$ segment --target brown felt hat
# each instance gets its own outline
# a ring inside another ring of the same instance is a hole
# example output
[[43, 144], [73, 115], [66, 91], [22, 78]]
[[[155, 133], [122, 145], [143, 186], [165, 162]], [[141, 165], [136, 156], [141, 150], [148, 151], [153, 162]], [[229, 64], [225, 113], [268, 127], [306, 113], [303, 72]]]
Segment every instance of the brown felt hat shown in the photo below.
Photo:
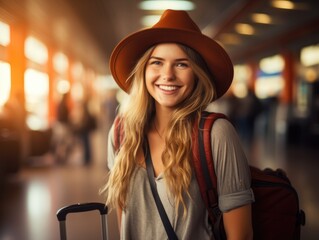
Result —
[[220, 45], [212, 39], [201, 33], [200, 29], [198, 27], [185, 11], [171, 10], [166, 10], [162, 15], [159, 21], [152, 27], [138, 31], [124, 38], [115, 48], [112, 53], [110, 60], [110, 69], [113, 76], [120, 88], [129, 93], [131, 83], [128, 79], [132, 70], [139, 59], [144, 53], [148, 49], [154, 45], [161, 43], [179, 43], [190, 47], [196, 51], [202, 56], [211, 72], [214, 77], [213, 82], [216, 87], [218, 98], [222, 96], [228, 89], [231, 84], [233, 77], [233, 65], [228, 55]]

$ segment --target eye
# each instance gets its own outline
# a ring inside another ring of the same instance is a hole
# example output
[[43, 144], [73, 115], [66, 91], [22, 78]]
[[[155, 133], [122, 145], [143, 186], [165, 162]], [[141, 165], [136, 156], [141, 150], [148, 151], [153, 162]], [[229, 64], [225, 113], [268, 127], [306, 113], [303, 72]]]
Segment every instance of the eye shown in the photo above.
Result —
[[189, 66], [188, 63], [184, 62], [178, 62], [176, 65], [177, 67], [186, 68]]
[[148, 63], [151, 65], [161, 65], [161, 61], [157, 60], [152, 60]]

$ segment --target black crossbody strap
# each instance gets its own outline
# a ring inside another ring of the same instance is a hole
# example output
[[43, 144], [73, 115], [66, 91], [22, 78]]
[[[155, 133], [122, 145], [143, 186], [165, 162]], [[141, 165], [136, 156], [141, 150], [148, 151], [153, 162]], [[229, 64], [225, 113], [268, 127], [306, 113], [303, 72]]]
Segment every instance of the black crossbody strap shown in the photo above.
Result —
[[163, 206], [158, 193], [155, 181], [154, 170], [150, 153], [148, 141], [146, 140], [144, 144], [144, 152], [146, 164], [146, 168], [149, 181], [154, 199], [159, 213], [169, 240], [178, 240], [178, 239], [174, 230], [171, 224]]

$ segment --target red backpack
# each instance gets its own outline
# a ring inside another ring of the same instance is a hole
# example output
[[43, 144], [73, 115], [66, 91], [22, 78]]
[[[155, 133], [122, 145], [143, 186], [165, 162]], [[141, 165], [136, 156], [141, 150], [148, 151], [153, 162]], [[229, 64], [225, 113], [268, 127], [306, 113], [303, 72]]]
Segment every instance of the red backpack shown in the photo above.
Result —
[[[252, 205], [252, 218], [254, 235], [254, 239], [259, 240], [295, 240], [300, 239], [300, 226], [305, 224], [305, 213], [299, 207], [299, 203], [298, 194], [290, 182], [284, 171], [277, 169], [276, 171], [269, 169], [261, 170], [250, 165], [252, 183], [251, 184], [255, 197], [255, 201]], [[217, 179], [215, 173], [211, 148], [211, 129], [215, 120], [219, 118], [226, 118], [225, 115], [218, 113], [212, 113], [204, 112], [201, 117], [199, 127], [195, 124], [193, 139], [193, 166], [202, 197], [208, 211], [211, 222], [213, 226], [215, 240], [226, 239], [225, 233], [223, 227], [222, 215], [218, 208]], [[118, 149], [121, 143], [123, 132], [119, 116], [114, 121], [114, 137], [115, 149]]]
[[[300, 226], [305, 224], [305, 213], [299, 207], [299, 201], [297, 192], [290, 182], [284, 171], [280, 169], [274, 170], [269, 169], [261, 170], [250, 165], [251, 177], [252, 181], [251, 184], [255, 197], [255, 201], [252, 205], [252, 216], [254, 239], [263, 240], [291, 240], [300, 239]], [[204, 112], [200, 121], [199, 128], [195, 127], [195, 132], [193, 140], [193, 162], [196, 176], [202, 196], [208, 210], [211, 221], [214, 227], [214, 231], [215, 239], [226, 239], [222, 224], [220, 212], [218, 208], [217, 183], [212, 156], [211, 145], [211, 129], [215, 120], [219, 118], [225, 118], [224, 114], [214, 113], [210, 113]]]

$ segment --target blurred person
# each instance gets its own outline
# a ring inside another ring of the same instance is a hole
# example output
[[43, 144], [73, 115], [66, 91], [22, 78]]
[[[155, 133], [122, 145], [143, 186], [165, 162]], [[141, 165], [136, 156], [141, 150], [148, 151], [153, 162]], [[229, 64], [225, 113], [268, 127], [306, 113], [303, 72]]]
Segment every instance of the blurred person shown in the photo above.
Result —
[[316, 79], [312, 84], [312, 89], [310, 105], [311, 105], [310, 108], [311, 109], [310, 114], [310, 129], [308, 133], [309, 136], [310, 134], [310, 144], [314, 146], [319, 146], [319, 130], [318, 132], [319, 126], [319, 79]]
[[[106, 133], [109, 132], [109, 131], [116, 116], [117, 112], [118, 104], [119, 104], [117, 98], [118, 89], [111, 89], [106, 92], [104, 100], [101, 105], [101, 117], [102, 117], [101, 121], [102, 139], [104, 144], [107, 145], [108, 143], [108, 138]], [[103, 150], [102, 152], [103, 158], [106, 159], [102, 162], [106, 162], [107, 151]]]
[[58, 105], [57, 110], [57, 120], [61, 123], [66, 124], [64, 125], [69, 125], [69, 116], [70, 112], [68, 104], [69, 94], [70, 93], [64, 93], [60, 102]]
[[91, 143], [90, 138], [91, 140], [91, 134], [97, 127], [97, 120], [95, 116], [90, 112], [89, 106], [89, 102], [88, 98], [86, 98], [75, 106], [73, 114], [72, 125], [73, 130], [76, 135], [81, 141], [82, 147], [83, 145], [83, 149], [84, 157], [83, 155], [85, 165], [89, 165], [91, 163], [92, 159], [92, 152]]
[[103, 112], [105, 116], [105, 121], [106, 129], [108, 132], [116, 116], [117, 111], [118, 103], [116, 96], [118, 90], [116, 89], [112, 89], [107, 92], [105, 99], [102, 104], [102, 106]]
[[51, 148], [53, 152], [55, 159], [57, 163], [66, 163], [72, 151], [73, 147], [73, 138], [71, 128], [70, 114], [69, 101], [69, 93], [63, 94], [59, 103], [57, 107], [57, 117], [56, 121], [53, 126], [52, 146]]
[[273, 145], [274, 142], [276, 138], [276, 115], [278, 107], [280, 103], [278, 96], [270, 96], [270, 97], [263, 99], [262, 98], [262, 102], [263, 110], [261, 114], [262, 116], [262, 124], [263, 136], [266, 144], [270, 146]]
[[[145, 151], [151, 155], [156, 185], [161, 200], [174, 232], [178, 239], [214, 239], [208, 216], [192, 167], [192, 149], [193, 127], [209, 103], [221, 97], [227, 90], [232, 82], [233, 66], [226, 52], [213, 40], [202, 34], [198, 27], [185, 11], [166, 10], [157, 24], [150, 28], [139, 31], [123, 39], [114, 49], [110, 61], [111, 72], [119, 86], [129, 94], [127, 101], [120, 104], [119, 115], [124, 132], [121, 147], [115, 150], [114, 135], [114, 126], [110, 129], [108, 148], [108, 166], [110, 170], [108, 180], [101, 191], [106, 194], [106, 204], [111, 208], [117, 208], [121, 239], [168, 239], [154, 200], [146, 172]], [[255, 200], [250, 185], [250, 173], [246, 157], [234, 128], [227, 119], [218, 119], [211, 130], [212, 151], [217, 178], [219, 201], [219, 207], [222, 212], [224, 225], [228, 239], [252, 239], [251, 203]]]
[[263, 106], [260, 100], [256, 96], [253, 90], [248, 88], [248, 91], [246, 96], [242, 98], [237, 98], [234, 105], [237, 106], [233, 110], [232, 118], [234, 123], [237, 128], [239, 135], [243, 141], [244, 144], [247, 149], [251, 148], [252, 143], [255, 131], [255, 126], [256, 120], [263, 110]]

